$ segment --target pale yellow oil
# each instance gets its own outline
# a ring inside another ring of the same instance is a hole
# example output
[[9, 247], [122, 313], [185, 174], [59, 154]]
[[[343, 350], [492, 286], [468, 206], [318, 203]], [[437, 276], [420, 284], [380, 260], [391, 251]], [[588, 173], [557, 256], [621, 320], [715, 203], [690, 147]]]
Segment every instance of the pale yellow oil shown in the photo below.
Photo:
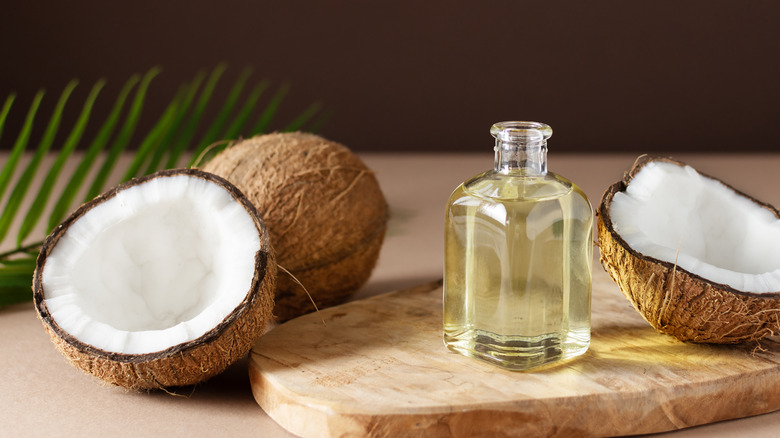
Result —
[[507, 369], [524, 370], [583, 354], [589, 346], [592, 248], [592, 209], [585, 195], [575, 184], [553, 173], [532, 177], [486, 172], [464, 183], [455, 190], [448, 202], [445, 225], [444, 312], [444, 342], [449, 349], [494, 363]]

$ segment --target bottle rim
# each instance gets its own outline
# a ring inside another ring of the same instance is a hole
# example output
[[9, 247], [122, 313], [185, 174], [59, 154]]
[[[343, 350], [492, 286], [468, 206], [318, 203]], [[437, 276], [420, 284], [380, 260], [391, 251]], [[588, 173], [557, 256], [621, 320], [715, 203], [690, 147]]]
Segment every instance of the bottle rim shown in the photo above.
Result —
[[493, 124], [490, 130], [491, 135], [498, 140], [508, 142], [518, 142], [531, 143], [544, 142], [552, 136], [552, 128], [548, 125], [543, 123], [530, 121], [505, 121]]

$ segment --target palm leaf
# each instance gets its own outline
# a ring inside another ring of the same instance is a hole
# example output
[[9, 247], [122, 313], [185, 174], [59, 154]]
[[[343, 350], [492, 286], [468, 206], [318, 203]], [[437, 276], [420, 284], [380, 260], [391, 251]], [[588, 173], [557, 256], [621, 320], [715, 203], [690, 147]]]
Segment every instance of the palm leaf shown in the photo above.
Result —
[[129, 113], [122, 127], [108, 152], [103, 164], [88, 191], [84, 201], [87, 201], [97, 196], [104, 188], [110, 173], [119, 157], [129, 143], [139, 119], [141, 113], [147, 90], [153, 78], [160, 72], [159, 68], [153, 68], [144, 76], [132, 102]]
[[190, 118], [185, 126], [181, 136], [174, 147], [174, 152], [186, 149], [192, 140], [198, 127], [207, 105], [219, 80], [226, 69], [226, 65], [222, 64], [216, 67], [210, 76], [198, 100]]
[[146, 168], [145, 173], [148, 174], [161, 169], [161, 161], [169, 151], [169, 160], [171, 164], [165, 167], [175, 167], [178, 161], [178, 156], [174, 156], [174, 151], [170, 150], [172, 148], [164, 147], [174, 142], [176, 134], [184, 120], [187, 113], [188, 109], [195, 97], [199, 87], [205, 75], [201, 73], [195, 78], [191, 84], [186, 84], [181, 87], [181, 102], [179, 108], [164, 137], [159, 144]]
[[[255, 87], [247, 98], [243, 106], [235, 117], [233, 123], [225, 129], [221, 136], [212, 136], [211, 132], [216, 132], [216, 126], [212, 125], [210, 132], [206, 134], [199, 143], [202, 147], [197, 149], [193, 159], [190, 163], [190, 166], [194, 166], [198, 163], [206, 162], [211, 157], [226, 147], [228, 142], [224, 141], [220, 142], [215, 138], [232, 139], [239, 137], [245, 128], [246, 124], [257, 101], [268, 86], [268, 81], [263, 81]], [[257, 134], [250, 131], [250, 135]]]
[[[283, 84], [265, 104], [260, 103], [263, 93], [271, 84], [265, 79], [249, 85], [252, 70], [242, 70], [230, 86], [227, 96], [212, 120], [204, 121], [213, 98], [227, 69], [223, 63], [207, 74], [199, 71], [191, 81], [183, 83], [161, 113], [157, 114], [148, 132], [136, 132], [142, 117], [149, 117], [143, 110], [155, 77], [162, 73], [159, 68], [152, 68], [142, 76], [134, 75], [124, 84], [107, 116], [96, 128], [95, 136], [83, 146], [84, 153], [76, 154], [90, 125], [94, 107], [105, 85], [104, 79], [95, 83], [81, 106], [79, 114], [62, 144], [55, 144], [76, 81], [71, 81], [62, 91], [29, 161], [16, 179], [14, 179], [31, 138], [36, 135], [36, 121], [44, 94], [41, 89], [29, 104], [26, 116], [0, 173], [0, 203], [12, 183], [13, 188], [0, 215], [0, 245], [8, 250], [0, 253], [0, 306], [31, 300], [30, 286], [38, 252], [44, 236], [35, 234], [37, 223], [44, 222], [47, 234], [75, 207], [74, 203], [80, 195], [86, 201], [106, 190], [108, 185], [165, 168], [176, 167], [186, 154], [196, 157], [217, 141], [225, 142], [267, 131], [282, 100], [289, 90], [289, 85]], [[321, 104], [315, 103], [278, 130], [303, 130], [314, 123], [312, 117], [320, 111]], [[11, 93], [0, 108], [0, 137], [7, 133], [6, 118], [18, 103], [17, 95]], [[56, 157], [48, 169], [41, 169], [44, 159], [53, 150], [57, 150]], [[124, 169], [115, 169], [123, 154], [133, 156]], [[10, 230], [20, 222], [14, 241], [9, 242]], [[63, 180], [62, 172], [68, 167], [76, 168]], [[111, 181], [118, 170], [122, 179]], [[254, 117], [255, 122], [250, 129], [248, 121]], [[25, 210], [23, 206], [29, 198], [30, 206]], [[40, 172], [46, 172], [41, 178], [35, 178]], [[53, 193], [60, 187], [59, 197]]]
[[180, 103], [180, 94], [170, 102], [170, 103], [159, 120], [143, 140], [135, 154], [134, 158], [126, 172], [123, 180], [128, 180], [135, 177], [139, 174], [141, 168], [145, 162], [155, 151], [162, 142], [162, 138], [170, 126], [178, 110]]
[[53, 143], [60, 124], [61, 118], [67, 101], [76, 85], [76, 81], [71, 81], [66, 87], [57, 103], [52, 116], [45, 130], [42, 138], [33, 157], [14, 188], [0, 217], [0, 241], [2, 241], [9, 229], [17, 211], [21, 204], [42, 160], [48, 152]]
[[23, 127], [15, 143], [12, 151], [0, 175], [0, 198], [1, 200], [6, 188], [15, 172], [16, 166], [26, 147], [31, 134], [34, 118], [44, 94], [44, 91], [39, 91], [34, 98], [26, 117]]
[[266, 109], [260, 116], [252, 129], [252, 132], [257, 133], [266, 132], [276, 112], [282, 101], [288, 92], [290, 87], [289, 84], [285, 83], [279, 88]]
[[321, 102], [316, 102], [311, 105], [299, 116], [287, 125], [283, 130], [287, 132], [297, 131], [303, 128], [320, 110], [322, 106]]
[[75, 125], [64, 144], [54, 163], [47, 174], [40, 190], [21, 225], [17, 239], [17, 246], [21, 246], [23, 240], [27, 237], [39, 220], [47, 203], [52, 190], [60, 172], [68, 159], [74, 151], [82, 136], [94, 103], [99, 93], [105, 84], [105, 81], [101, 80], [94, 85], [84, 105], [81, 113]]
[[[268, 86], [268, 82], [262, 82], [254, 87], [252, 91], [247, 98], [244, 104], [235, 117], [232, 122], [221, 135], [221, 138], [236, 138], [244, 131], [246, 123], [251, 115], [252, 110], [263, 93]], [[203, 141], [200, 143], [204, 144], [207, 142]]]
[[0, 262], [0, 307], [6, 305], [27, 301], [31, 298], [30, 293], [31, 275], [35, 268], [35, 262], [36, 260], [34, 256], [25, 256], [27, 257]]
[[251, 69], [245, 69], [241, 74], [239, 78], [234, 85], [226, 98], [221, 110], [218, 114], [206, 133], [199, 143], [208, 145], [217, 140], [219, 135], [231, 114], [232, 111], [236, 104], [251, 73]]
[[[164, 166], [166, 168], [172, 168], [176, 166], [188, 145], [182, 138], [185, 131], [189, 131], [191, 122], [186, 117], [190, 109], [191, 103], [195, 97], [205, 76], [205, 72], [200, 72], [189, 86], [189, 90], [185, 99], [185, 104], [180, 112], [176, 122], [176, 131], [171, 130], [165, 140], [167, 145], [173, 145], [168, 147], [169, 151], [167, 160]], [[207, 83], [206, 87], [210, 86]]]
[[140, 79], [140, 75], [134, 75], [124, 85], [111, 111], [92, 142], [87, 151], [62, 192], [49, 218], [48, 229], [52, 229], [63, 220], [77, 195], [78, 191], [92, 166], [98, 156], [108, 143], [116, 125], [117, 125], [125, 101], [133, 87], [137, 84]]
[[9, 114], [12, 103], [15, 99], [15, 94], [10, 94], [7, 98], [3, 106], [0, 110], [0, 138], [2, 135], [3, 128], [8, 112]]

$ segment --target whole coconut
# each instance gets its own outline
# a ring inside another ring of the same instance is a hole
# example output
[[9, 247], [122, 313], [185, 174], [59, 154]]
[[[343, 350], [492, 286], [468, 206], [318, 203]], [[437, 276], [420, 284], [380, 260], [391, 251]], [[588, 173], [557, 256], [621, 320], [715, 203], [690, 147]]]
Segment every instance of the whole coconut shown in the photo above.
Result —
[[306, 288], [312, 297], [288, 275], [278, 276], [274, 312], [277, 320], [284, 321], [315, 310], [311, 300], [320, 308], [342, 303], [367, 281], [377, 260], [386, 230], [388, 215], [388, 206], [373, 172], [347, 147], [313, 134], [296, 132], [262, 135], [238, 142], [216, 155], [203, 169], [223, 177], [238, 187], [256, 207], [267, 226], [279, 265], [294, 275]]

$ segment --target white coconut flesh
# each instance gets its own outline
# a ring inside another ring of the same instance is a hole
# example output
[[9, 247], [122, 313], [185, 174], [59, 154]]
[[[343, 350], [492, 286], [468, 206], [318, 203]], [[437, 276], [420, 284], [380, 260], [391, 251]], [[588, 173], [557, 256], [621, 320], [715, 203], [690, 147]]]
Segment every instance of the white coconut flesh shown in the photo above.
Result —
[[242, 302], [250, 289], [255, 271], [255, 255], [261, 246], [260, 237], [250, 214], [226, 189], [210, 181], [186, 175], [176, 175], [156, 178], [120, 191], [113, 197], [97, 205], [71, 224], [47, 258], [42, 276], [45, 301], [52, 318], [61, 328], [79, 341], [105, 351], [128, 354], [152, 353], [198, 338], [216, 326]]
[[656, 161], [647, 164], [632, 178], [626, 190], [615, 194], [610, 207], [610, 216], [614, 229], [631, 248], [643, 255], [674, 264], [711, 282], [727, 285], [736, 290], [761, 294], [780, 291], [780, 221], [772, 212], [716, 180], [703, 176], [691, 167]]

